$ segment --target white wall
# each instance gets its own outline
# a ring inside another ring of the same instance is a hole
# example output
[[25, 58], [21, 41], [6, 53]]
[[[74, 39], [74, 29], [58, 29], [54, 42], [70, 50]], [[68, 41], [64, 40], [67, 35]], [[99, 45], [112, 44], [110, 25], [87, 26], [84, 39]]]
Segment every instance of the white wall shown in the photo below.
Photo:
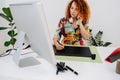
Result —
[[[120, 31], [119, 32], [120, 28], [120, 23], [119, 25], [120, 17], [120, 9], [119, 9], [120, 7], [119, 2], [120, 4], [120, 0], [87, 0], [90, 6], [91, 10], [91, 16], [89, 24], [90, 28], [92, 28], [94, 34], [98, 32], [99, 30], [103, 31], [103, 38], [101, 38], [105, 41], [109, 41], [113, 43], [111, 46], [120, 46], [120, 35], [119, 37]], [[69, 0], [42, 0], [44, 4], [44, 8], [46, 13], [47, 21], [49, 28], [51, 32], [50, 31], [51, 35], [51, 39], [53, 36], [53, 34], [57, 26], [57, 24], [60, 18], [64, 17], [65, 9], [66, 5]], [[15, 2], [21, 2], [34, 1], [36, 0], [11, 0], [13, 1], [9, 0], [10, 1], [6, 0], [7, 4]], [[2, 2], [4, 1], [2, 0], [1, 0]]]

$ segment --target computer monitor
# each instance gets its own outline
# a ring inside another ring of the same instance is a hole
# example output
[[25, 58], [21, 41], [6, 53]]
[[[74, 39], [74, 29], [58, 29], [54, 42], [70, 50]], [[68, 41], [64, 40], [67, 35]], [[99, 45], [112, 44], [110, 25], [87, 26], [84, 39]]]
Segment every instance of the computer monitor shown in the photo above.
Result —
[[10, 4], [10, 9], [14, 20], [18, 30], [18, 35], [20, 31], [26, 32], [24, 33], [28, 36], [27, 37], [32, 49], [33, 50], [37, 53], [43, 58], [46, 59], [46, 60], [54, 65], [56, 64], [55, 56], [54, 53], [52, 45], [52, 40], [50, 40], [50, 36], [47, 23], [43, 7], [42, 3], [39, 1], [35, 2], [23, 3]]

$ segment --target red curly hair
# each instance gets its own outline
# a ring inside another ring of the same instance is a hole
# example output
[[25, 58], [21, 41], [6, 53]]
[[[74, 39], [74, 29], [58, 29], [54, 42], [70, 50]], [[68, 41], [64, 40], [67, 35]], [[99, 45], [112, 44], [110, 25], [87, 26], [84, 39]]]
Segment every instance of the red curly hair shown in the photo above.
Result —
[[70, 8], [73, 2], [77, 3], [76, 4], [79, 9], [80, 15], [81, 13], [82, 17], [83, 22], [82, 20], [83, 25], [87, 23], [88, 23], [90, 16], [90, 9], [88, 3], [84, 0], [71, 0], [68, 4], [66, 10], [66, 14], [65, 12], [66, 16], [65, 15], [66, 19], [69, 19], [71, 17], [70, 12]]

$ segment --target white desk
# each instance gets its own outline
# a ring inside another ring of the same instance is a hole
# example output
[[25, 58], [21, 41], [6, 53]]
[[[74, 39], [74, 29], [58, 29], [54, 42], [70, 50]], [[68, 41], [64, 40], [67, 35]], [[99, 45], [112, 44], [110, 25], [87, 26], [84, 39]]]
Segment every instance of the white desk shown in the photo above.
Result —
[[4, 57], [0, 58], [0, 80], [120, 80], [120, 75], [115, 72], [116, 66], [116, 62], [112, 63], [112, 64], [105, 61], [104, 59], [115, 49], [117, 48], [109, 47], [106, 48], [100, 47], [98, 49], [97, 47], [100, 56], [103, 62], [104, 63], [99, 63], [85, 62], [69, 61], [65, 61], [67, 65], [68, 65], [78, 72], [79, 74], [78, 76], [74, 74], [70, 71], [67, 71], [63, 73], [59, 73], [59, 75], [57, 75], [56, 76], [55, 71], [50, 64], [45, 61], [46, 60], [40, 59], [41, 63], [40, 65], [32, 66], [28, 67], [20, 68], [13, 62], [12, 57], [11, 55]]

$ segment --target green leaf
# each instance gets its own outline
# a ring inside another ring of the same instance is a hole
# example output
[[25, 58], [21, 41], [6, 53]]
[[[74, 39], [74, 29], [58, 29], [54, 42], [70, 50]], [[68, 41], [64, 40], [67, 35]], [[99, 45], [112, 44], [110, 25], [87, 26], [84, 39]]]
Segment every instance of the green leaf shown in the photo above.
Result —
[[0, 13], [0, 16], [10, 22], [12, 22], [12, 20], [7, 16], [2, 13]]
[[102, 46], [106, 47], [110, 45], [111, 44], [113, 44], [111, 42], [107, 42]]
[[92, 32], [92, 29], [89, 29], [90, 33]]
[[8, 27], [0, 27], [0, 30], [4, 30], [10, 28]]
[[97, 44], [94, 38], [92, 37], [91, 36], [93, 43], [92, 44], [93, 46], [97, 46]]
[[8, 35], [11, 37], [13, 37], [15, 32], [14, 30], [10, 30], [9, 32], [8, 30]]
[[13, 37], [10, 41], [11, 44], [14, 45], [16, 41], [15, 37], [14, 39]]
[[99, 41], [98, 45], [101, 46], [103, 46], [103, 41]]
[[102, 41], [101, 40], [103, 32], [101, 31], [100, 31], [96, 34], [95, 38], [96, 42]]
[[17, 36], [18, 33], [15, 33], [14, 36]]
[[9, 25], [12, 26], [16, 23], [14, 23], [10, 22]]
[[13, 29], [16, 29], [16, 27], [15, 25]]
[[10, 8], [2, 8], [3, 12], [12, 20], [13, 20], [12, 14], [11, 13]]
[[11, 43], [10, 41], [6, 41], [4, 44], [4, 46], [8, 47]]

